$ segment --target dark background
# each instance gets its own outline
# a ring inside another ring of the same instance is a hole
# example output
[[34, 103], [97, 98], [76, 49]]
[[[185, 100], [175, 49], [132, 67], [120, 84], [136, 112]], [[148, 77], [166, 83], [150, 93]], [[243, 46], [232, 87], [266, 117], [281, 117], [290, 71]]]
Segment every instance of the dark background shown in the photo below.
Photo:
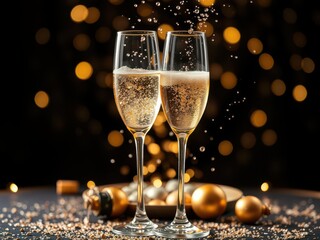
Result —
[[[157, 1], [68, 1], [22, 1], [3, 8], [8, 12], [8, 17], [3, 16], [2, 43], [1, 109], [0, 136], [0, 188], [6, 188], [12, 181], [20, 187], [53, 184], [59, 179], [77, 179], [84, 185], [89, 179], [101, 184], [131, 181], [136, 172], [134, 157], [135, 152], [132, 137], [123, 124], [116, 109], [110, 82], [115, 37], [117, 31], [132, 28], [157, 30], [162, 23], [171, 24], [176, 30], [190, 27], [184, 20], [195, 17], [173, 9], [180, 1], [159, 1], [161, 5], [157, 6]], [[237, 76], [238, 82], [236, 87], [230, 90], [224, 89], [220, 83], [219, 74], [212, 74], [210, 96], [206, 111], [197, 129], [189, 138], [188, 147], [187, 168], [193, 168], [197, 173], [192, 181], [208, 181], [240, 187], [258, 187], [265, 181], [273, 187], [287, 187], [320, 190], [319, 165], [320, 104], [319, 51], [320, 11], [315, 1], [236, 0], [232, 1], [217, 0], [213, 8], [218, 15], [211, 13], [208, 20], [214, 28], [214, 35], [208, 37], [210, 63], [219, 65], [225, 71], [231, 71]], [[152, 159], [162, 159], [155, 173], [147, 175], [144, 179], [149, 180], [156, 174], [166, 181], [165, 170], [176, 167], [176, 155], [161, 148], [161, 154], [153, 156], [146, 150], [145, 154], [146, 162]], [[275, 61], [273, 69], [265, 70], [259, 66], [258, 55], [250, 54], [246, 42], [253, 37], [259, 38], [263, 44], [263, 52], [269, 53]], [[79, 4], [100, 9], [100, 18], [94, 23], [74, 23], [70, 17], [70, 11]], [[316, 68], [310, 73], [292, 67], [290, 60], [295, 53], [302, 59], [307, 57], [313, 60]], [[227, 26], [235, 26], [241, 32], [241, 41], [234, 46], [223, 41], [222, 32]], [[93, 67], [93, 75], [86, 81], [79, 80], [74, 71], [77, 64], [82, 61], [88, 61]], [[151, 23], [140, 17], [134, 4], [149, 4], [159, 20]], [[148, 133], [160, 147], [165, 140], [176, 141], [165, 122], [162, 135], [153, 129]], [[267, 123], [258, 129], [250, 123], [250, 116], [255, 109], [261, 109], [268, 115]], [[119, 147], [113, 147], [106, 138], [112, 130], [123, 131], [124, 143]], [[281, 96], [275, 96], [269, 88], [274, 79], [282, 79], [286, 85], [286, 92]], [[75, 49], [73, 41], [78, 34], [85, 34], [90, 40], [89, 47], [82, 51]], [[41, 90], [49, 95], [50, 102], [46, 108], [39, 108], [34, 101], [35, 94]], [[308, 95], [304, 101], [298, 102], [292, 96], [293, 88], [301, 83], [306, 88]], [[271, 129], [277, 134], [277, 141], [271, 146], [266, 146], [260, 138], [266, 129]], [[218, 151], [218, 145], [223, 140], [229, 140], [233, 146], [232, 154], [223, 157]], [[243, 147], [240, 140], [245, 132], [253, 133], [256, 139], [254, 146], [249, 149]], [[36, 41], [36, 34], [42, 27], [50, 31], [50, 38], [44, 45]], [[107, 29], [105, 41], [97, 40], [96, 33], [102, 26]], [[292, 38], [297, 32], [303, 36], [304, 45], [295, 44]], [[119, 16], [131, 19], [125, 24], [114, 24]], [[199, 4], [195, 1], [185, 1], [184, 6], [192, 9]], [[161, 51], [164, 40], [159, 39]], [[102, 84], [101, 78], [110, 79]], [[199, 150], [202, 145], [206, 151]]]

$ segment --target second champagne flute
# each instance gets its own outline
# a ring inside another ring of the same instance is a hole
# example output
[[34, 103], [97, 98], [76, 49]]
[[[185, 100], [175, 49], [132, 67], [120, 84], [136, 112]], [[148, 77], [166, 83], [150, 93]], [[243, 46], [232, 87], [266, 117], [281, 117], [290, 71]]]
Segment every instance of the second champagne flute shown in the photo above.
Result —
[[175, 134], [178, 142], [178, 199], [175, 217], [171, 223], [166, 226], [155, 229], [155, 235], [168, 238], [197, 238], [206, 237], [210, 231], [201, 229], [194, 225], [188, 220], [185, 209], [184, 188], [185, 161], [186, 157], [186, 148], [188, 138], [197, 126], [205, 110], [209, 93], [209, 85], [210, 81], [206, 40], [204, 32], [196, 31], [169, 31], [166, 36], [163, 53], [163, 69], [160, 83], [162, 107], [168, 123]]
[[144, 144], [145, 136], [152, 126], [156, 118], [160, 108], [161, 103], [160, 98], [160, 73], [159, 50], [157, 36], [155, 31], [141, 30], [129, 30], [117, 32], [116, 45], [114, 57], [113, 84], [114, 98], [119, 112], [124, 123], [133, 136], [135, 141], [136, 151], [137, 177], [137, 202], [135, 215], [132, 221], [125, 225], [118, 225], [113, 228], [112, 232], [118, 234], [136, 236], [144, 236], [153, 235], [152, 230], [158, 226], [148, 218], [145, 207], [143, 192], [143, 173], [144, 151]]

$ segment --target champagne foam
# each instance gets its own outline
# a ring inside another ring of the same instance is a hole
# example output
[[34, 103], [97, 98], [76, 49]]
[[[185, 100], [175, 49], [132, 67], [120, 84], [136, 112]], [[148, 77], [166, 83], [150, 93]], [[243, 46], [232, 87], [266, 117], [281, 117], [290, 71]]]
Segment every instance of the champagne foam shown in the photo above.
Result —
[[194, 83], [198, 81], [198, 82], [203, 81], [209, 81], [210, 77], [209, 72], [201, 71], [162, 71], [161, 74], [161, 85], [164, 86], [170, 86], [174, 84], [181, 83], [179, 82], [193, 81]]
[[152, 74], [159, 73], [159, 71], [153, 70], [148, 70], [140, 68], [132, 68], [125, 66], [123, 66], [117, 69], [114, 69], [113, 72], [115, 74]]

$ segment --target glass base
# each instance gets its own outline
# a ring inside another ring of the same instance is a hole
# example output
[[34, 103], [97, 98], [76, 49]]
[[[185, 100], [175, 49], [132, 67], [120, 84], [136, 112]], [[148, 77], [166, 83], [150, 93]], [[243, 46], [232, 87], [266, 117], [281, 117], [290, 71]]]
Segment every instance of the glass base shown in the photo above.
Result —
[[153, 236], [154, 234], [154, 229], [157, 228], [158, 225], [150, 221], [150, 222], [145, 223], [145, 221], [143, 224], [139, 224], [132, 222], [127, 224], [114, 226], [112, 230], [112, 232], [119, 235], [138, 236]]
[[202, 238], [208, 236], [210, 232], [209, 230], [204, 230], [199, 228], [195, 226], [190, 223], [182, 224], [178, 224], [173, 222], [173, 223], [163, 227], [158, 227], [158, 228], [154, 230], [154, 235], [159, 236], [157, 237], [174, 238], [183, 239], [198, 238]]

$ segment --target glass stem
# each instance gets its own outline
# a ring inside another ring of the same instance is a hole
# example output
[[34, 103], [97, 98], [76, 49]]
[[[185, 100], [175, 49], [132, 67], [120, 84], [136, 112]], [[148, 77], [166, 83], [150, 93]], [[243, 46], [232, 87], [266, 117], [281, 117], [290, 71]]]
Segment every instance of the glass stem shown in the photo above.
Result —
[[145, 133], [141, 132], [136, 132], [138, 133], [134, 133], [134, 137], [136, 150], [137, 170], [137, 200], [136, 211], [135, 216], [133, 222], [139, 223], [143, 224], [149, 221], [149, 219], [147, 216], [145, 209], [144, 197], [143, 188], [143, 181], [144, 183], [143, 176], [143, 167], [144, 151], [144, 147]]
[[185, 164], [186, 154], [186, 150], [188, 135], [184, 133], [179, 133], [178, 135], [177, 133], [178, 145], [178, 200], [176, 212], [174, 220], [174, 223], [181, 224], [186, 224], [189, 222], [186, 215], [185, 206], [184, 185]]

